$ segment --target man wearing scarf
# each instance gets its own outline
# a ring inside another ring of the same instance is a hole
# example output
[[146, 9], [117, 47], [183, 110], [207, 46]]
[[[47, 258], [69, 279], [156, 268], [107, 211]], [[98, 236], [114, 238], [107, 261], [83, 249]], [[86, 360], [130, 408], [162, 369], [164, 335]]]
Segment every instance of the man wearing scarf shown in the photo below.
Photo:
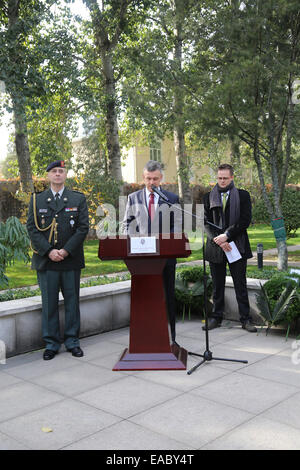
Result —
[[[213, 311], [212, 316], [208, 321], [208, 329], [213, 329], [221, 326], [224, 309], [224, 298], [227, 258], [224, 252], [231, 251], [230, 242], [234, 241], [242, 257], [242, 258], [228, 265], [233, 280], [242, 328], [249, 332], [258, 331], [252, 323], [247, 289], [246, 278], [247, 259], [251, 258], [252, 254], [248, 237], [247, 229], [251, 221], [251, 202], [249, 193], [245, 190], [237, 189], [234, 184], [233, 167], [228, 164], [222, 164], [218, 168], [216, 185], [211, 192], [204, 196], [205, 229], [207, 234], [207, 241], [205, 249], [205, 259], [209, 261], [211, 274], [213, 282]], [[209, 222], [223, 230], [218, 230], [207, 223]]]

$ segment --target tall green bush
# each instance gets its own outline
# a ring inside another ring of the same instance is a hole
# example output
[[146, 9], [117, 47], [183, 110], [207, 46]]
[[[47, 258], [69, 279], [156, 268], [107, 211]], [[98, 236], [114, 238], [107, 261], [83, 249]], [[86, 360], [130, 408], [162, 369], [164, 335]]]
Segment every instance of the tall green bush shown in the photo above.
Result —
[[[290, 238], [294, 236], [298, 228], [300, 228], [300, 191], [294, 190], [296, 189], [286, 188], [283, 196], [282, 205], [283, 216], [287, 235], [287, 238]], [[252, 216], [254, 223], [270, 223], [270, 218], [264, 202], [262, 197], [256, 201], [253, 206]], [[270, 193], [270, 198], [273, 204], [274, 198], [273, 193]]]
[[26, 229], [16, 217], [9, 217], [5, 223], [3, 222], [0, 223], [0, 287], [4, 288], [8, 286], [8, 279], [5, 272], [7, 266], [13, 264], [15, 260], [21, 260], [27, 263], [30, 259], [29, 254], [30, 244], [30, 240]]

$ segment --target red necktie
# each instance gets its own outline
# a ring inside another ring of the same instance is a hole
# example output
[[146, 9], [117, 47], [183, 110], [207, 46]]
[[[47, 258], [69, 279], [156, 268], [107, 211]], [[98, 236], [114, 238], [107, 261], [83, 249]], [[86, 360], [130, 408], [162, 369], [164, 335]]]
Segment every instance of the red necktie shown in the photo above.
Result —
[[149, 203], [148, 210], [151, 221], [153, 221], [155, 214], [154, 196], [154, 193], [150, 193]]

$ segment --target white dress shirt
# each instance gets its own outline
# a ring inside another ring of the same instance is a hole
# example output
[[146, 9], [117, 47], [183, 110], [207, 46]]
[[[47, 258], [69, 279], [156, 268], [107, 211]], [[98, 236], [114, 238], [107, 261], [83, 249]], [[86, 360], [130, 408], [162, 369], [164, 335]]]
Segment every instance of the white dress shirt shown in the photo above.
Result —
[[[59, 198], [59, 199], [61, 198], [64, 190], [64, 186], [59, 192], [58, 190]], [[52, 193], [54, 198], [55, 198], [55, 197], [57, 193], [58, 192], [56, 192], [51, 188]]]

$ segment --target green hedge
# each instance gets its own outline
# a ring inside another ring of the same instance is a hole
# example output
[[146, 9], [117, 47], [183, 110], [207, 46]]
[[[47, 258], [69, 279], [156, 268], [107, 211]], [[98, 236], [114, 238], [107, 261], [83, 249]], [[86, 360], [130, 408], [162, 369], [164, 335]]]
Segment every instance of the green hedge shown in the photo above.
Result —
[[[294, 287], [297, 287], [297, 291], [300, 296], [300, 275], [296, 274], [290, 274], [283, 272], [281, 272], [276, 274], [269, 280], [264, 284], [264, 289], [265, 289], [270, 300], [271, 309], [274, 309], [274, 307], [281, 294], [288, 284], [290, 284]], [[300, 312], [299, 299], [295, 299], [292, 303], [288, 308], [284, 316], [284, 322], [290, 324], [294, 321], [300, 318]]]
[[[183, 268], [177, 271], [175, 287], [175, 294], [177, 310], [177, 314], [182, 315], [183, 320], [187, 312], [190, 318], [191, 314], [203, 315], [204, 301], [204, 271], [202, 266], [196, 266], [191, 268]], [[206, 275], [206, 290], [207, 302], [210, 298], [212, 293], [212, 280], [209, 271]]]
[[[286, 188], [283, 196], [282, 205], [282, 209], [286, 232], [287, 232], [287, 237], [290, 238], [294, 236], [297, 230], [300, 226], [300, 191], [290, 188]], [[256, 200], [253, 205], [252, 216], [254, 223], [270, 223], [270, 218], [267, 209], [261, 195], [261, 198]], [[269, 193], [270, 200], [273, 204], [274, 198], [274, 193]]]

